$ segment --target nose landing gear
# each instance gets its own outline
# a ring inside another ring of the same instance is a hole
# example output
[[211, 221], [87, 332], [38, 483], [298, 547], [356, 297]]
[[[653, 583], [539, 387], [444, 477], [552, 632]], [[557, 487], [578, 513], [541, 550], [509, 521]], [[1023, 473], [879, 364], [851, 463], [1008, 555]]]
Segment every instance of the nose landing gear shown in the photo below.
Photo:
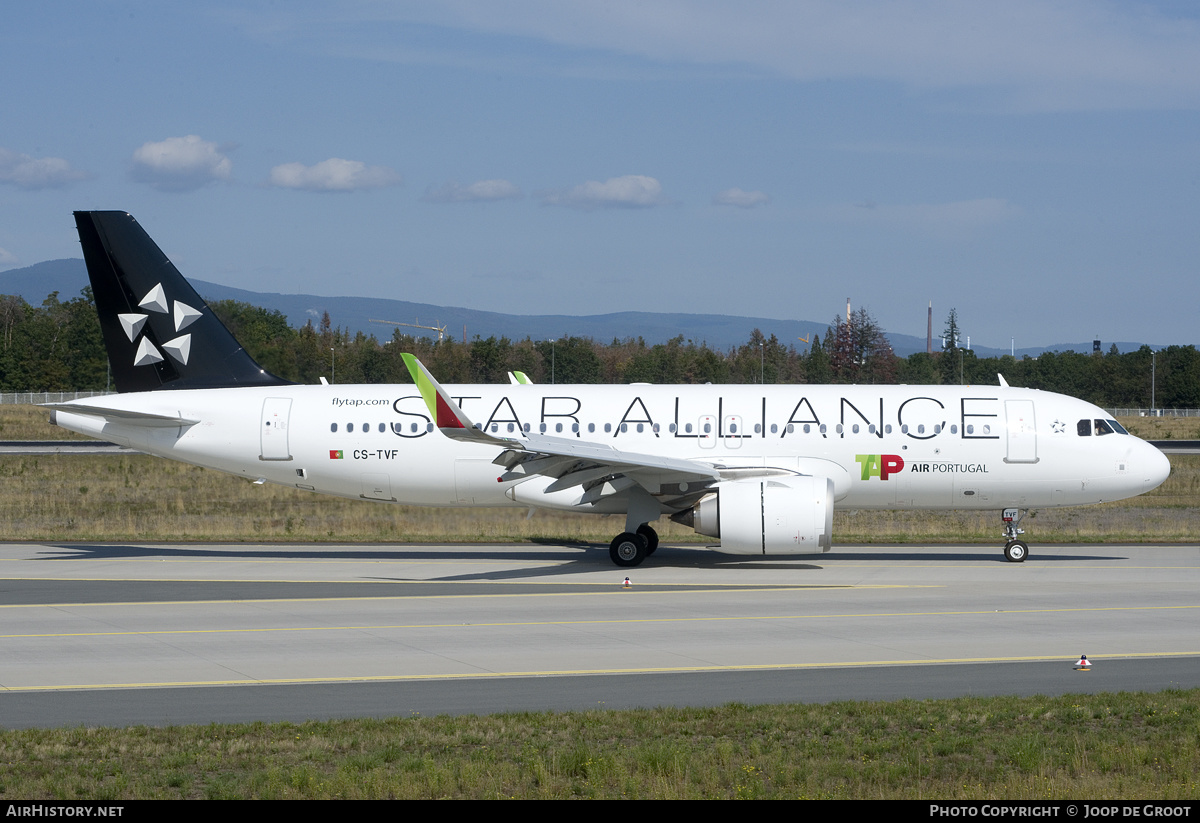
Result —
[[1010, 562], [1022, 562], [1028, 557], [1029, 549], [1027, 543], [1017, 537], [1024, 534], [1024, 530], [1017, 527], [1023, 515], [1019, 509], [1010, 508], [1003, 511], [1002, 518], [1005, 524], [1004, 532], [1006, 539], [1004, 550], [1004, 556]]

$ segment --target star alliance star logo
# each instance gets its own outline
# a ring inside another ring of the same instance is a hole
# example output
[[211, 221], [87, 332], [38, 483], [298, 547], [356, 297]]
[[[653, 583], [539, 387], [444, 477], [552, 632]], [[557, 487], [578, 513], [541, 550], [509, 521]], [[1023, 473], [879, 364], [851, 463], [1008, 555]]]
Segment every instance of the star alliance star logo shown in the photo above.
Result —
[[[149, 315], [144, 313], [123, 313], [118, 315], [122, 328], [131, 343], [138, 343], [134, 359], [134, 366], [150, 365], [164, 360], [164, 356], [146, 336], [138, 338], [144, 328]], [[181, 365], [186, 365], [190, 355], [191, 333], [177, 336], [161, 345], [164, 352]], [[172, 313], [160, 282], [154, 286], [139, 303], [139, 307], [151, 312], [166, 314]], [[176, 334], [189, 326], [203, 315], [200, 311], [180, 301], [173, 301], [173, 321]]]
[[1056, 419], [1051, 425], [1052, 429], [1055, 434], [1063, 434], [1065, 431], [1065, 423], [1060, 420]]

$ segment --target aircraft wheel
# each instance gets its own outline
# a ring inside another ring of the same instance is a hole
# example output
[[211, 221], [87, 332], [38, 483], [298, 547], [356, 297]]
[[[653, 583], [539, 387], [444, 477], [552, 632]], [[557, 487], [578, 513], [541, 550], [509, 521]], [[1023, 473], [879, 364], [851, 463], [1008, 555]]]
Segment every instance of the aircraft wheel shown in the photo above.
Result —
[[1028, 547], [1025, 542], [1018, 540], [1008, 542], [1004, 549], [1004, 556], [1010, 562], [1023, 562], [1028, 556]]
[[658, 547], [659, 543], [659, 538], [657, 533], [652, 527], [647, 524], [643, 524], [637, 528], [637, 534], [641, 536], [645, 539], [647, 545], [646, 556], [652, 555]]
[[632, 533], [622, 533], [615, 538], [610, 545], [610, 557], [617, 566], [626, 567], [633, 567], [639, 565], [648, 555], [647, 543], [643, 535]]

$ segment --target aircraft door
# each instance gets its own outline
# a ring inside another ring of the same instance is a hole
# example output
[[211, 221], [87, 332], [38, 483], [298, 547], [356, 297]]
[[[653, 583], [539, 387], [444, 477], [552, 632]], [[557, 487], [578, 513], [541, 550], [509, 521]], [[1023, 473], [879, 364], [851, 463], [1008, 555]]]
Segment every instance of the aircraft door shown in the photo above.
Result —
[[1007, 420], [1007, 455], [1004, 462], [1013, 463], [1038, 463], [1034, 407], [1033, 400], [1005, 400]]
[[292, 400], [288, 398], [268, 398], [264, 401], [260, 426], [260, 459], [266, 461], [289, 461], [293, 458], [290, 453], [288, 427]]

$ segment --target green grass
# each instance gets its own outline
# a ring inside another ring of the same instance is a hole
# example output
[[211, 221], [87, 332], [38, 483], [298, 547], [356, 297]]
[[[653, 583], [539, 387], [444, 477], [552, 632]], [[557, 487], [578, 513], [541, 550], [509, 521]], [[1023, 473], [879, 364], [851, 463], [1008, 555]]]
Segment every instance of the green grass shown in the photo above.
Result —
[[[145, 455], [100, 455], [0, 456], [0, 540], [104, 541], [117, 540], [381, 542], [497, 542], [539, 540], [585, 541], [607, 544], [623, 527], [623, 517], [538, 511], [531, 519], [525, 508], [467, 509], [402, 506], [339, 498], [275, 485], [255, 485], [237, 477]], [[1139, 497], [1096, 506], [1033, 510], [1022, 523], [1032, 542], [1174, 542], [1194, 540], [1200, 529], [1200, 455], [1171, 455], [1172, 475], [1162, 487]], [[873, 511], [837, 509], [834, 516], [834, 543], [999, 543], [1001, 527], [998, 511], [964, 512]], [[709, 540], [664, 518], [655, 524], [664, 541], [703, 543]]]
[[555, 713], [163, 728], [37, 730], [0, 732], [0, 798], [120, 800], [142, 798], [856, 798], [1088, 800], [1131, 798], [1194, 799], [1200, 796], [1200, 691], [1075, 696], [766, 706]]

